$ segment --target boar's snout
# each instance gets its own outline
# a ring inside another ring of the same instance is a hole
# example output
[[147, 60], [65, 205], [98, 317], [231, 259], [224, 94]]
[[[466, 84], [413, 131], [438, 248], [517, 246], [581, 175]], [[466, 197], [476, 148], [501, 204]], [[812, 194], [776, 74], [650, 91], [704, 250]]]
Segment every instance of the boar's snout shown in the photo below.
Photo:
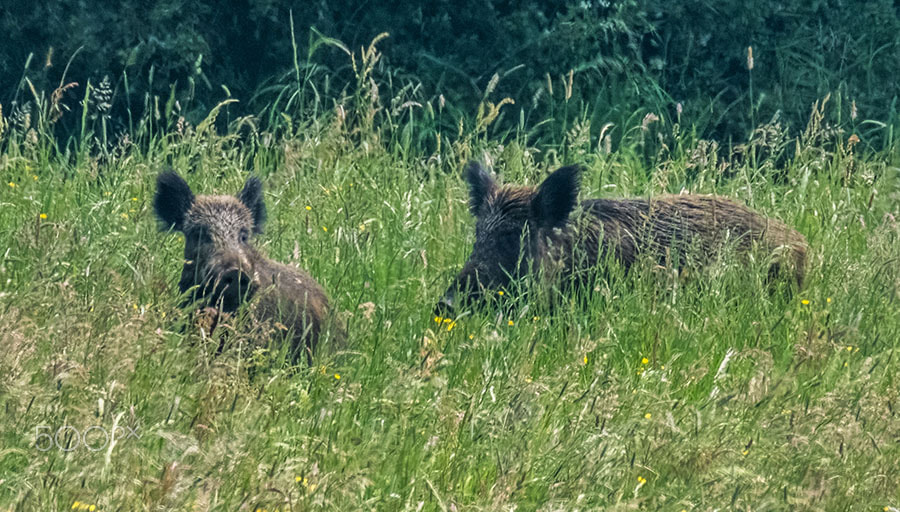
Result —
[[221, 309], [226, 312], [234, 312], [243, 301], [248, 297], [251, 292], [252, 281], [250, 264], [243, 258], [237, 256], [233, 257], [220, 259], [213, 267], [208, 284], [212, 289], [213, 302], [221, 302]]
[[215, 277], [213, 296], [216, 303], [221, 299], [222, 306], [222, 310], [226, 312], [234, 312], [242, 302], [250, 290], [251, 282], [250, 276], [239, 268], [230, 268]]
[[467, 306], [476, 304], [482, 296], [482, 285], [479, 281], [479, 269], [469, 261], [464, 267], [459, 275], [453, 282], [435, 306], [434, 312], [437, 316], [448, 317], [452, 317]]
[[455, 310], [456, 302], [456, 293], [454, 289], [449, 289], [437, 303], [434, 309], [434, 314], [441, 317], [448, 317], [452, 318]]

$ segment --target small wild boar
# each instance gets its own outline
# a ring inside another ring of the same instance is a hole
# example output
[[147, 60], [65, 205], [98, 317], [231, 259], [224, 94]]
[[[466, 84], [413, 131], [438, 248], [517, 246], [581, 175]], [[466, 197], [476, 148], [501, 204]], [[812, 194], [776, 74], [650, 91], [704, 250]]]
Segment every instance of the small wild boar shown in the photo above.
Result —
[[251, 176], [237, 196], [219, 195], [195, 196], [186, 182], [172, 170], [159, 174], [154, 204], [156, 213], [164, 229], [181, 231], [185, 237], [185, 259], [179, 286], [186, 298], [187, 304], [196, 304], [206, 312], [231, 315], [243, 304], [249, 304], [254, 319], [283, 326], [292, 331], [293, 341], [290, 352], [293, 361], [305, 353], [309, 363], [320, 337], [330, 330], [333, 338], [342, 338], [340, 330], [331, 325], [331, 315], [328, 298], [321, 286], [308, 274], [298, 269], [271, 260], [260, 254], [251, 243], [253, 235], [261, 233], [266, 216], [261, 181]]
[[474, 248], [463, 269], [437, 305], [436, 312], [447, 315], [463, 303], [472, 303], [481, 298], [486, 290], [500, 291], [514, 279], [538, 272], [553, 285], [567, 282], [578, 284], [611, 255], [627, 269], [642, 255], [648, 255], [661, 266], [708, 260], [727, 244], [732, 244], [738, 254], [746, 254], [755, 247], [771, 258], [770, 275], [789, 273], [800, 287], [803, 283], [807, 244], [804, 236], [777, 220], [771, 219], [728, 199], [706, 195], [667, 195], [645, 199], [592, 199], [581, 202], [580, 215], [569, 217], [577, 207], [581, 168], [577, 166], [559, 168], [537, 187], [498, 184], [477, 162], [470, 162], [465, 171], [470, 190], [470, 211], [476, 218], [476, 234]]

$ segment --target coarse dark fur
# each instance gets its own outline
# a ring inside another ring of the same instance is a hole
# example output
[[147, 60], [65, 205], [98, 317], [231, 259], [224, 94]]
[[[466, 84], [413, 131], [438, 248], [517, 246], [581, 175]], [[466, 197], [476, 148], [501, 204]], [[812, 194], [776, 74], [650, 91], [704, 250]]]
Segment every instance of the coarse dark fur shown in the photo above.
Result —
[[238, 196], [218, 195], [194, 195], [187, 183], [174, 171], [165, 171], [158, 176], [154, 207], [164, 229], [181, 231], [185, 237], [184, 264], [179, 285], [187, 303], [195, 305], [206, 314], [210, 311], [230, 315], [247, 303], [254, 319], [279, 324], [292, 331], [291, 357], [295, 360], [305, 353], [309, 363], [321, 336], [328, 330], [334, 340], [343, 337], [342, 331], [331, 324], [331, 310], [328, 298], [322, 287], [305, 271], [267, 259], [251, 243], [252, 235], [261, 233], [266, 214], [261, 182], [255, 177], [248, 179]]
[[708, 195], [667, 195], [644, 199], [590, 199], [580, 203], [580, 215], [569, 218], [576, 209], [581, 169], [576, 166], [563, 167], [554, 172], [538, 187], [499, 184], [477, 162], [470, 162], [465, 171], [470, 190], [470, 210], [476, 218], [476, 238], [472, 254], [439, 303], [437, 311], [447, 315], [462, 303], [471, 303], [480, 298], [486, 290], [502, 290], [513, 280], [529, 273], [541, 272], [543, 279], [556, 283], [566, 279], [576, 283], [584, 279], [609, 255], [615, 257], [626, 269], [647, 254], [660, 265], [667, 266], [707, 261], [729, 244], [742, 256], [757, 249], [771, 258], [770, 276], [789, 273], [799, 288], [803, 284], [807, 244], [804, 236], [778, 220], [769, 218], [729, 199]]

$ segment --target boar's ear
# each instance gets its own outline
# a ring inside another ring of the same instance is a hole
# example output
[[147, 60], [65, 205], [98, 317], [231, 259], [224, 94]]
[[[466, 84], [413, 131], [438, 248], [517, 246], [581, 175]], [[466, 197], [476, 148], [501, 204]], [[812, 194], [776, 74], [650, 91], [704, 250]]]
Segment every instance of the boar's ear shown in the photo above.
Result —
[[557, 227], [564, 224], [577, 203], [577, 197], [580, 185], [580, 177], [582, 168], [578, 166], [566, 166], [555, 171], [540, 184], [532, 204], [532, 215], [539, 226], [547, 228]]
[[261, 234], [263, 225], [266, 219], [266, 209], [263, 198], [261, 181], [255, 177], [251, 177], [246, 182], [242, 190], [238, 195], [238, 199], [250, 210], [254, 220], [253, 231]]
[[157, 177], [157, 189], [154, 200], [154, 206], [155, 212], [165, 230], [173, 228], [179, 231], [183, 230], [183, 224], [185, 216], [192, 206], [194, 201], [194, 195], [189, 186], [178, 174], [170, 170], [166, 170]]
[[478, 216], [480, 210], [486, 199], [496, 186], [496, 183], [490, 174], [478, 162], [472, 161], [467, 164], [465, 172], [470, 191], [470, 199], [469, 203], [472, 214]]

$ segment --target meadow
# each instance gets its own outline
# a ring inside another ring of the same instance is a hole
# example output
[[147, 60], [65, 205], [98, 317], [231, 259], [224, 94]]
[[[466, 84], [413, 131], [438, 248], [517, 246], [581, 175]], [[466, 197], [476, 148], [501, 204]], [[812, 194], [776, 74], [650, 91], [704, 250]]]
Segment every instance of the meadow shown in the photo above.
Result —
[[[479, 110], [457, 121], [442, 119], [442, 98], [420, 99], [371, 79], [372, 46], [344, 100], [325, 106], [299, 84], [258, 118], [226, 119], [227, 101], [195, 125], [180, 116], [177, 104], [151, 97], [126, 131], [113, 133], [87, 102], [62, 111], [55, 96], [33, 92], [36, 107], [27, 118], [4, 115], [0, 143], [0, 510], [616, 510], [896, 510], [900, 505], [900, 359], [900, 152], [889, 127], [850, 118], [850, 104], [825, 100], [812, 106], [807, 127], [791, 131], [773, 119], [739, 143], [719, 144], [699, 137], [679, 114], [645, 111], [612, 125], [592, 126], [575, 108], [553, 121], [522, 119], [514, 130], [492, 131], [493, 121], [515, 107], [486, 91]], [[743, 265], [726, 256], [695, 276], [655, 270], [624, 273], [614, 268], [591, 289], [551, 311], [524, 302], [510, 314], [488, 309], [448, 321], [434, 316], [432, 307], [467, 257], [475, 238], [461, 168], [472, 157], [489, 163], [505, 182], [536, 183], [561, 164], [586, 164], [581, 197], [617, 197], [687, 191], [729, 195], [800, 230], [810, 243], [806, 287], [793, 295], [768, 292], [764, 260]], [[305, 268], [327, 288], [348, 330], [347, 346], [322, 349], [312, 366], [292, 366], [236, 329], [223, 351], [178, 308], [177, 281], [183, 258], [181, 236], [161, 232], [152, 210], [155, 177], [166, 166], [178, 170], [198, 193], [236, 193], [250, 174], [263, 179], [270, 220], [256, 244], [274, 259]], [[78, 119], [80, 135], [62, 142], [52, 135], [54, 115]], [[554, 91], [562, 112], [573, 88], [571, 76]], [[530, 135], [536, 126], [555, 136], [536, 143]], [[882, 145], [871, 147], [865, 134], [877, 129]]]

